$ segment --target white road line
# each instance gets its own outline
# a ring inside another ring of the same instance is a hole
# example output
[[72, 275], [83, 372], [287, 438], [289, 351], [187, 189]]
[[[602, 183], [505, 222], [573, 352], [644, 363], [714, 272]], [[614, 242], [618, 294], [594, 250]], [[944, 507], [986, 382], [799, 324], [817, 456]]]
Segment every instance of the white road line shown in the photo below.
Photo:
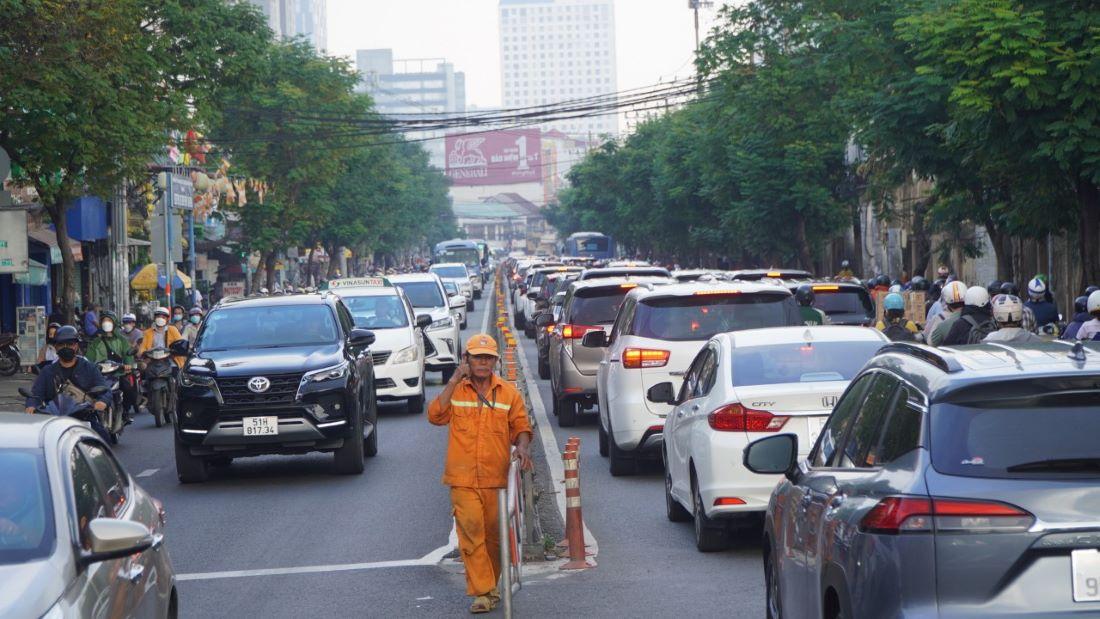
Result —
[[139, 473], [134, 477], [141, 478], [150, 477], [160, 470], [159, 468], [153, 468], [151, 469], [146, 469]]
[[284, 575], [310, 573], [319, 573], [394, 568], [431, 566], [435, 563], [428, 563], [421, 559], [413, 560], [385, 561], [380, 562], [322, 565], [246, 570], [176, 574], [177, 581], [192, 581], [278, 575]]
[[[554, 431], [542, 400], [535, 377], [531, 372], [524, 353], [521, 333], [516, 333], [516, 343], [519, 360], [531, 399], [532, 411], [537, 421], [538, 431], [550, 471], [553, 483], [553, 488], [558, 489], [554, 495], [563, 523], [566, 518], [566, 512], [564, 468], [560, 456], [561, 452]], [[585, 544], [588, 548], [588, 552], [594, 557], [598, 555], [598, 542], [586, 524], [584, 525]]]
[[490, 291], [488, 295], [483, 295], [483, 318], [481, 328], [481, 333], [488, 333], [488, 328], [490, 317], [494, 312], [495, 306], [493, 303], [493, 298], [495, 294], [495, 279], [494, 284], [490, 287]]

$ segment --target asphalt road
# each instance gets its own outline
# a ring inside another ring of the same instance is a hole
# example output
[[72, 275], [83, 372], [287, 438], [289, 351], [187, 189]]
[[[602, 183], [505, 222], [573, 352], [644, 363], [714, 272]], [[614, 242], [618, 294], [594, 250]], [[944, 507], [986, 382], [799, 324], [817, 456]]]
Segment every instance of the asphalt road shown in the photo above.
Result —
[[[438, 560], [448, 549], [452, 523], [447, 490], [439, 483], [446, 444], [445, 430], [429, 425], [423, 415], [410, 416], [399, 406], [382, 406], [378, 456], [368, 460], [363, 476], [333, 475], [330, 455], [252, 458], [235, 461], [230, 468], [215, 471], [209, 483], [181, 486], [175, 476], [170, 429], [155, 429], [149, 416], [141, 416], [127, 430], [115, 451], [140, 484], [164, 502], [168, 516], [168, 547], [180, 578], [181, 614], [186, 617], [345, 617], [467, 616], [464, 577], [454, 565]], [[553, 569], [530, 575], [513, 603], [516, 616], [558, 617], [685, 616], [759, 617], [763, 615], [763, 581], [757, 531], [750, 532], [730, 551], [705, 555], [694, 550], [690, 525], [669, 523], [664, 517], [662, 476], [658, 467], [632, 478], [610, 478], [605, 460], [598, 455], [595, 415], [586, 415], [578, 427], [565, 430], [549, 425], [560, 448], [569, 436], [581, 436], [581, 474], [585, 521], [599, 545], [598, 568], [562, 574]], [[466, 337], [480, 327], [487, 304], [483, 299], [470, 317]], [[535, 369], [534, 341], [520, 341], [529, 367]], [[534, 379], [546, 410], [550, 410], [548, 382]], [[439, 392], [439, 374], [429, 374], [429, 399]]]

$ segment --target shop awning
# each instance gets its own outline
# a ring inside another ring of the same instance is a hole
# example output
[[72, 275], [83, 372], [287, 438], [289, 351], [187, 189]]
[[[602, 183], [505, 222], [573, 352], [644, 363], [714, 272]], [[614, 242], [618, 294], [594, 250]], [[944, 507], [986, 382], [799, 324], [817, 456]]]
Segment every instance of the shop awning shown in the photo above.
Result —
[[[158, 288], [163, 289], [166, 287], [167, 279], [164, 274], [159, 271], [159, 265], [153, 264], [147, 264], [135, 270], [131, 276], [130, 285], [135, 290], [153, 290]], [[192, 281], [188, 275], [182, 272], [177, 269], [174, 277], [172, 281], [172, 288], [175, 289], [183, 288], [187, 289], [192, 288]]]
[[24, 273], [13, 274], [13, 281], [17, 284], [36, 286], [48, 285], [48, 266], [31, 259], [28, 262], [28, 271]]
[[[60, 251], [56, 236], [56, 232], [49, 228], [38, 226], [33, 226], [28, 228], [28, 237], [36, 241], [46, 245], [51, 249], [51, 263], [60, 264]], [[69, 244], [76, 261], [82, 261], [82, 248], [80, 242], [69, 238]]]

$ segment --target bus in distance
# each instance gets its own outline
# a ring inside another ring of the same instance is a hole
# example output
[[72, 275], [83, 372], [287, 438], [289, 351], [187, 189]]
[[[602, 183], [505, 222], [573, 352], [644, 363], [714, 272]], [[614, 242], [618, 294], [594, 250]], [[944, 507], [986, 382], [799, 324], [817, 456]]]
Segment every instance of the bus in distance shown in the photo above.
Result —
[[564, 240], [561, 255], [572, 257], [588, 257], [598, 260], [614, 259], [615, 255], [615, 245], [612, 237], [598, 232], [578, 232], [571, 235]]

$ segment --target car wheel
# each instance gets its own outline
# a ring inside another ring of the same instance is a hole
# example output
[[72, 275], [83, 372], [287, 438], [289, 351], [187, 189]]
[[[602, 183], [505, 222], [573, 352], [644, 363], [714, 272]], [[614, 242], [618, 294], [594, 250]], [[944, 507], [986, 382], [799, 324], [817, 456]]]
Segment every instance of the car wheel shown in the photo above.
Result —
[[468, 326], [468, 322], [465, 318], [461, 323], [460, 326], [460, 330], [466, 330]]
[[548, 360], [539, 357], [538, 364], [538, 374], [539, 378], [545, 380], [550, 378], [550, 369]]
[[559, 416], [560, 409], [558, 397], [552, 395], [552, 408], [551, 412], [555, 417]]
[[456, 368], [453, 366], [442, 369], [441, 372], [441, 379], [443, 383], [447, 383], [450, 380], [454, 373]]
[[229, 467], [232, 463], [233, 458], [226, 456], [221, 456], [209, 459], [209, 466], [219, 468], [224, 468]]
[[355, 420], [355, 425], [341, 447], [334, 452], [334, 466], [337, 473], [342, 474], [361, 474], [364, 470], [364, 452], [363, 425], [361, 415]]
[[473, 300], [469, 300], [466, 305], [466, 308], [467, 312], [471, 312], [475, 311], [475, 305]]
[[514, 320], [514, 325], [516, 329], [524, 329], [526, 325], [526, 321], [524, 315], [521, 313], [516, 313]]
[[158, 429], [164, 425], [165, 408], [166, 408], [164, 391], [154, 391], [153, 395], [150, 399], [150, 404], [149, 408], [150, 412], [154, 418], [155, 425]]
[[608, 457], [608, 448], [609, 438], [603, 427], [602, 422], [598, 422], [598, 444], [600, 457]]
[[482, 297], [482, 292], [481, 290], [477, 290], [473, 292], [475, 300], [476, 299], [481, 299]]
[[558, 404], [558, 423], [559, 427], [572, 427], [576, 425], [576, 420], [578, 412], [578, 403], [572, 400], [562, 398]]
[[425, 397], [422, 391], [422, 394], [407, 399], [406, 404], [406, 413], [418, 415], [423, 413], [425, 402]]
[[364, 450], [365, 457], [373, 457], [377, 456], [378, 450], [378, 441], [379, 425], [377, 416], [376, 416], [373, 428], [369, 436], [363, 440]]
[[766, 595], [766, 615], [767, 619], [780, 619], [782, 616], [779, 573], [778, 564], [774, 557], [774, 550], [770, 544], [765, 547], [764, 564]]
[[524, 335], [529, 339], [534, 339], [536, 334], [535, 331], [535, 327], [534, 323], [526, 323], [524, 330]]
[[692, 514], [679, 503], [672, 495], [672, 483], [671, 476], [666, 463], [665, 474], [665, 492], [666, 514], [669, 521], [674, 522], [686, 522], [692, 520]]
[[209, 470], [207, 461], [204, 458], [191, 454], [189, 448], [178, 440], [178, 436], [175, 441], [175, 459], [178, 479], [182, 483], [200, 483], [206, 481], [209, 476]]
[[636, 461], [626, 452], [619, 447], [614, 439], [613, 432], [609, 426], [608, 437], [608, 447], [609, 469], [610, 474], [615, 477], [622, 476], [631, 475], [636, 472]]
[[696, 546], [700, 552], [712, 552], [724, 550], [728, 548], [730, 541], [728, 529], [723, 522], [716, 522], [706, 516], [698, 485], [693, 476], [692, 484], [694, 525]]

